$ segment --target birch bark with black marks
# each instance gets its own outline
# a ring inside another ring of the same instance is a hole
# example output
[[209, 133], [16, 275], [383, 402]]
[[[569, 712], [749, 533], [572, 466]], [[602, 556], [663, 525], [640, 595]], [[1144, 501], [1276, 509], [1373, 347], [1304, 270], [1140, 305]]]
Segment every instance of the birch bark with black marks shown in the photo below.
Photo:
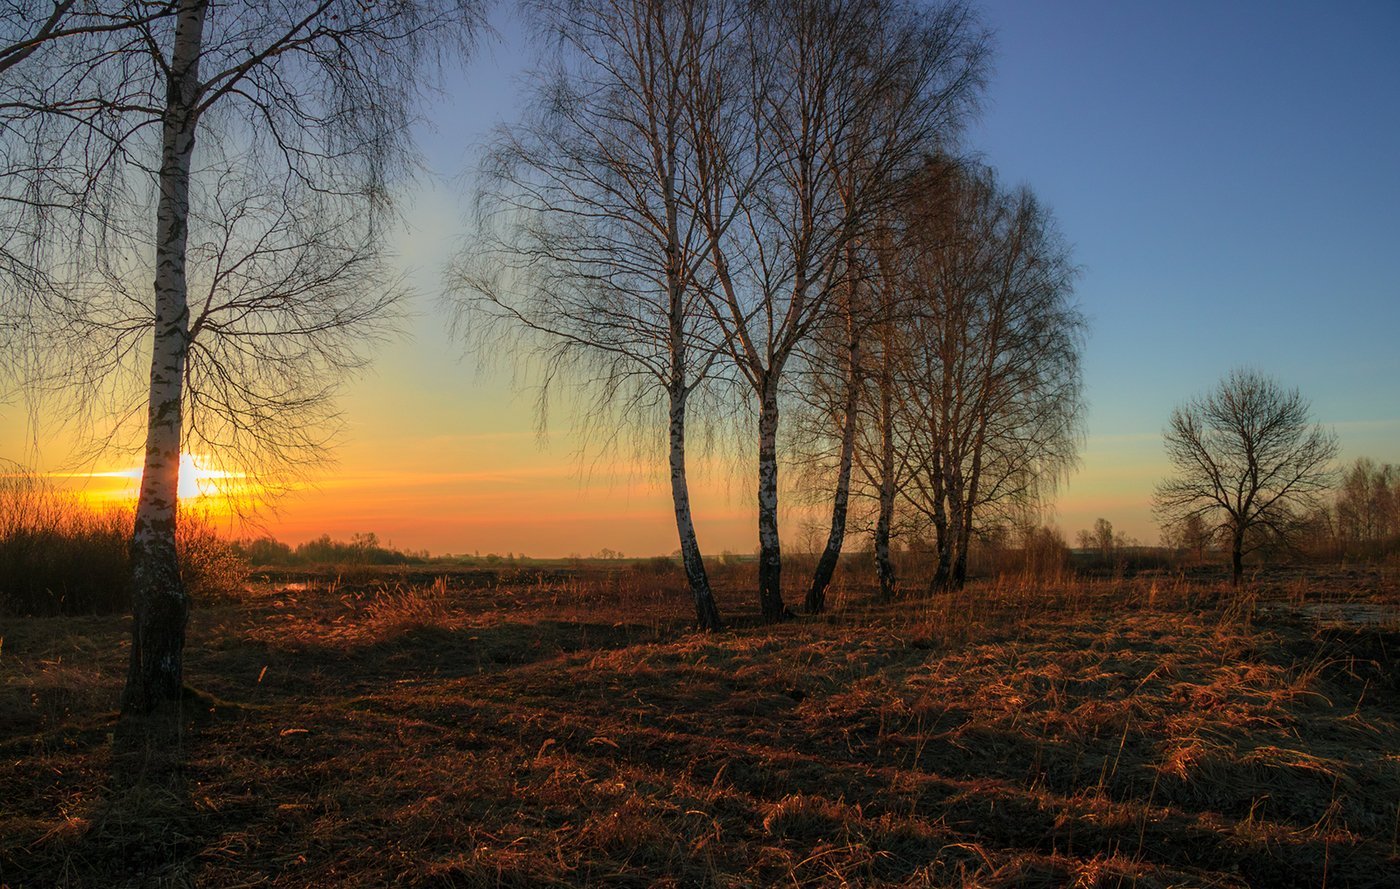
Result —
[[762, 390], [759, 421], [758, 530], [760, 543], [759, 566], [759, 593], [761, 612], [765, 622], [773, 623], [790, 615], [782, 599], [781, 578], [782, 563], [778, 516], [778, 467], [776, 439], [779, 422], [779, 410], [776, 375], [769, 375], [764, 378]]
[[[476, 24], [471, 0], [368, 5], [342, 0], [313, 0], [269, 6], [245, 0], [215, 5], [208, 0], [179, 0], [168, 51], [162, 16], [147, 17], [143, 39], [115, 44], [108, 54], [127, 67], [150, 65], [165, 78], [165, 91], [121, 111], [161, 127], [160, 162], [154, 180], [156, 208], [153, 303], [122, 290], [123, 279], [109, 275], [110, 301], [90, 306], [78, 331], [95, 335], [85, 348], [108, 352], [88, 365], [94, 376], [124, 376], [138, 336], [151, 331], [145, 455], [130, 549], [134, 644], [121, 708], [128, 713], [149, 712], [183, 694], [182, 658], [189, 607], [177, 553], [181, 445], [229, 462], [269, 488], [318, 458], [333, 433], [336, 386], [367, 362], [366, 347], [383, 337], [402, 289], [388, 282], [380, 261], [392, 178], [409, 166], [407, 124], [431, 43], [453, 42], [464, 51]], [[196, 139], [204, 146], [194, 164]]]
[[734, 125], [705, 121], [708, 139], [696, 139], [704, 161], [698, 192], [703, 221], [713, 233], [715, 211], [740, 205], [742, 223], [715, 240], [711, 270], [718, 284], [712, 295], [711, 314], [724, 331], [724, 346], [735, 370], [749, 384], [759, 417], [758, 493], [760, 606], [765, 620], [778, 620], [788, 614], [781, 601], [781, 556], [777, 524], [777, 473], [778, 393], [795, 355], [831, 315], [832, 295], [842, 288], [845, 251], [866, 237], [893, 202], [903, 180], [933, 144], [955, 132], [981, 85], [986, 38], [968, 7], [956, 1], [931, 8], [869, 0], [802, 1], [747, 4], [734, 33], [742, 42], [748, 95], [729, 117]]
[[673, 395], [670, 410], [669, 447], [669, 461], [672, 498], [679, 539], [683, 566], [696, 611], [698, 625], [702, 630], [715, 631], [722, 629], [722, 623], [714, 598], [698, 542], [693, 520], [685, 468], [685, 394]]
[[[683, 103], [679, 92], [698, 59], [687, 57], [670, 67], [671, 76], [669, 101], [664, 104], [662, 134], [656, 154], [660, 159], [666, 242], [665, 276], [668, 293], [667, 314], [667, 344], [670, 357], [668, 392], [668, 456], [673, 505], [684, 571], [696, 611], [698, 628], [708, 631], [719, 631], [722, 624], [699, 545], [692, 515], [686, 468], [685, 427], [689, 394], [698, 381], [687, 380], [690, 369], [687, 360], [690, 347], [687, 327], [692, 321], [692, 312], [686, 301], [686, 292], [694, 286], [694, 270], [690, 252], [682, 247], [679, 191], [677, 182], [679, 123]], [[705, 375], [703, 370], [698, 376], [702, 381]]]
[[[859, 422], [859, 394], [861, 386], [861, 369], [860, 332], [856, 321], [854, 295], [848, 294], [845, 329], [847, 370], [844, 381], [845, 399], [842, 409], [842, 424], [835, 490], [833, 494], [832, 515], [827, 539], [814, 571], [812, 582], [805, 601], [806, 609], [810, 614], [824, 611], [826, 594], [842, 551], [846, 530], [856, 435]], [[852, 290], [857, 286], [853, 273], [849, 285]]]
[[0, 242], [0, 279], [8, 265], [14, 207], [24, 205], [34, 225], [22, 231], [31, 283], [52, 284], [53, 294], [31, 304], [57, 315], [45, 347], [69, 368], [48, 388], [62, 398], [94, 453], [121, 447], [125, 420], [145, 417], [142, 476], [129, 548], [134, 637], [122, 711], [144, 713], [180, 696], [188, 603], [176, 551], [181, 451], [192, 451], [246, 477], [242, 488], [276, 489], [320, 458], [335, 431], [336, 387], [367, 362], [366, 347], [393, 331], [393, 304], [403, 294], [381, 264], [393, 189], [411, 169], [411, 106], [430, 86], [441, 48], [466, 50], [480, 21], [477, 0], [401, 0], [387, 5], [344, 0], [218, 0], [57, 3], [21, 3], [0, 28]]
[[530, 7], [538, 25], [556, 39], [533, 91], [542, 100], [492, 144], [481, 192], [483, 238], [465, 252], [451, 279], [456, 306], [477, 351], [494, 356], [513, 340], [525, 376], [539, 371], [542, 410], [555, 386], [574, 386], [594, 403], [579, 424], [581, 438], [599, 430], [610, 441], [618, 427], [631, 432], [642, 451], [657, 454], [663, 437], [680, 553], [700, 629], [715, 630], [722, 626], [697, 537], [687, 476], [689, 434], [712, 392], [717, 337], [703, 307], [699, 276], [708, 259], [711, 238], [722, 234], [729, 222], [721, 212], [714, 234], [695, 220], [696, 154], [690, 122], [697, 117], [726, 117], [713, 109], [732, 101], [723, 63], [726, 4], [704, 0], [542, 0]]
[[133, 632], [129, 672], [122, 702], [123, 712], [142, 713], [179, 698], [183, 687], [182, 658], [189, 607], [176, 551], [180, 457], [183, 426], [182, 400], [188, 345], [189, 313], [186, 268], [190, 178], [198, 120], [199, 66], [208, 1], [184, 0], [178, 14], [168, 78], [162, 142], [155, 248], [155, 312], [150, 378], [148, 427], [143, 470], [130, 549]]

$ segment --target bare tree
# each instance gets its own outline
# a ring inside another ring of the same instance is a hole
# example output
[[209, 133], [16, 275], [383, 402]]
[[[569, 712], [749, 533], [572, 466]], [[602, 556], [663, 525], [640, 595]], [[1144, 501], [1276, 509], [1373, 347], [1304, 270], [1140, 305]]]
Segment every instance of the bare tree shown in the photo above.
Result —
[[[55, 43], [131, 29], [146, 25], [174, 13], [171, 5], [160, 3], [131, 3], [126, 0], [90, 0], [80, 3], [75, 0], [52, 0], [48, 3], [31, 0], [4, 0], [0, 5], [3, 21], [0, 27], [0, 75], [4, 75], [48, 46]], [[38, 107], [30, 111], [51, 112], [59, 109], [51, 107]], [[5, 103], [7, 109], [15, 106], [16, 102], [12, 100]]]
[[804, 605], [810, 614], [824, 611], [825, 596], [851, 525], [872, 536], [882, 595], [886, 600], [894, 595], [894, 573], [889, 551], [894, 527], [896, 495], [908, 463], [895, 448], [893, 425], [896, 396], [894, 372], [895, 313], [899, 302], [892, 276], [884, 274], [885, 267], [898, 259], [893, 251], [873, 246], [889, 239], [878, 232], [866, 244], [850, 246], [846, 279], [833, 296], [833, 309], [801, 351], [803, 374], [792, 419], [795, 462], [801, 475], [796, 490], [813, 504], [831, 504], [831, 512]]
[[1088, 529], [1081, 530], [1078, 535], [1078, 541], [1080, 548], [1088, 552], [1096, 552], [1104, 560], [1112, 559], [1115, 549], [1115, 533], [1111, 522], [1104, 518], [1097, 518], [1092, 530]]
[[899, 259], [878, 227], [866, 243], [849, 247], [846, 279], [833, 297], [833, 311], [813, 335], [811, 345], [801, 350], [807, 391], [795, 419], [801, 444], [798, 462], [806, 476], [806, 488], [814, 502], [832, 502], [827, 532], [806, 598], [806, 609], [813, 614], [824, 610], [826, 592], [844, 544], [851, 516], [872, 536], [883, 599], [893, 597], [895, 577], [889, 551], [894, 528], [896, 495], [908, 463], [896, 448], [893, 426], [897, 393], [894, 375], [896, 316], [900, 303], [893, 277], [884, 272]]
[[980, 522], [990, 526], [1011, 521], [1042, 499], [1075, 460], [1082, 409], [1079, 353], [1084, 320], [1070, 300], [1074, 270], [1051, 217], [1028, 190], [1003, 191], [991, 171], [935, 158], [925, 171], [924, 188], [900, 234], [905, 266], [895, 269], [910, 305], [900, 314], [898, 340], [893, 344], [899, 400], [894, 430], [911, 465], [901, 499], [932, 527], [938, 558], [932, 586], [959, 588], [965, 580], [970, 542]]
[[[827, 322], [816, 329], [802, 362], [808, 367], [806, 407], [814, 411], [815, 430], [798, 407], [797, 425], [809, 427], [798, 434], [815, 446], [815, 452], [804, 455], [799, 461], [816, 483], [812, 490], [825, 500], [828, 486], [823, 476], [831, 475], [831, 515], [826, 536], [804, 602], [809, 614], [824, 611], [826, 593], [836, 568], [846, 536], [856, 438], [858, 433], [861, 383], [864, 375], [862, 343], [866, 325], [861, 264], [857, 258], [859, 246], [853, 241], [847, 248], [845, 279], [833, 296], [834, 310]], [[828, 469], [830, 473], [810, 472], [810, 468]]]
[[[907, 353], [903, 336], [906, 332], [904, 311], [917, 307], [917, 297], [907, 300], [905, 287], [918, 254], [906, 250], [898, 234], [902, 227], [886, 226], [879, 232], [873, 252], [877, 262], [878, 309], [870, 374], [862, 384], [870, 391], [866, 398], [869, 432], [858, 438], [856, 454], [866, 485], [874, 494], [876, 518], [872, 529], [877, 578], [882, 600], [891, 601], [897, 591], [897, 578], [891, 554], [898, 496], [911, 481], [914, 451], [898, 447], [897, 431], [908, 382], [901, 374]], [[906, 194], [900, 215], [916, 199], [914, 194]]]
[[[280, 4], [181, 0], [156, 6], [133, 1], [122, 9], [165, 9], [160, 17], [127, 13], [127, 27], [93, 31], [64, 45], [72, 86], [74, 127], [50, 132], [59, 141], [79, 135], [102, 139], [121, 184], [99, 208], [103, 237], [93, 276], [64, 283], [79, 295], [68, 328], [73, 346], [86, 342], [105, 359], [74, 363], [97, 388], [121, 389], [110, 371], [145, 364], [145, 458], [132, 541], [133, 646], [122, 710], [142, 713], [181, 695], [183, 645], [188, 606], [175, 549], [180, 451], [191, 440], [245, 451], [245, 459], [294, 458], [302, 447], [321, 441], [327, 401], [345, 371], [358, 365], [396, 295], [377, 263], [390, 212], [388, 188], [410, 158], [408, 127], [421, 76], [445, 45], [464, 46], [480, 17], [473, 0], [368, 5], [348, 0], [310, 0]], [[145, 266], [136, 250], [143, 214], [154, 216], [154, 263]], [[154, 272], [155, 286], [144, 296], [130, 284], [137, 274]]]
[[524, 334], [525, 354], [542, 365], [546, 386], [566, 382], [582, 385], [595, 400], [597, 414], [625, 413], [650, 441], [657, 412], [664, 416], [672, 501], [683, 564], [701, 629], [719, 629], [720, 621], [695, 531], [686, 470], [687, 421], [691, 409], [702, 396], [715, 363], [717, 327], [702, 309], [711, 242], [728, 224], [722, 220], [712, 234], [695, 218], [696, 152], [685, 121], [731, 101], [726, 39], [737, 4], [708, 0], [551, 0], [534, 5], [551, 37], [555, 63], [540, 76], [532, 117], [501, 133], [489, 159], [483, 208], [502, 234], [472, 251], [452, 276], [464, 321], [482, 349], [496, 349], [502, 335]]
[[1236, 586], [1242, 581], [1243, 557], [1271, 538], [1287, 541], [1294, 534], [1301, 512], [1314, 506], [1318, 495], [1333, 483], [1331, 463], [1339, 451], [1335, 436], [1310, 420], [1310, 406], [1297, 389], [1287, 389], [1255, 370], [1239, 369], [1230, 372], [1214, 389], [1174, 409], [1163, 438], [1168, 456], [1177, 473], [1157, 486], [1154, 509], [1167, 524], [1185, 521], [1194, 515], [1206, 518], [1230, 544], [1232, 581]]
[[788, 368], [801, 345], [830, 312], [832, 298], [844, 281], [849, 247], [866, 234], [925, 150], [950, 133], [974, 100], [982, 77], [986, 38], [967, 6], [955, 2], [931, 9], [877, 0], [805, 0], [796, 3], [751, 3], [742, 21], [744, 101], [695, 118], [700, 219], [711, 236], [712, 317], [722, 327], [725, 352], [758, 405], [759, 596], [764, 620], [777, 621], [787, 613], [781, 595], [781, 548], [778, 533], [778, 437], [780, 397]]

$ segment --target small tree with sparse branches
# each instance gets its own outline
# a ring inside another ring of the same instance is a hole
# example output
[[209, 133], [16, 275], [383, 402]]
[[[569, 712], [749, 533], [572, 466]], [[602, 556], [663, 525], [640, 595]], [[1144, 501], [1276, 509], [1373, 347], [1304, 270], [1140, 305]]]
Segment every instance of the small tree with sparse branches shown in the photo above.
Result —
[[1157, 486], [1154, 509], [1165, 524], [1176, 525], [1201, 516], [1229, 541], [1233, 584], [1241, 584], [1243, 557], [1271, 538], [1287, 542], [1293, 537], [1302, 515], [1316, 506], [1316, 498], [1334, 482], [1331, 464], [1339, 449], [1335, 435], [1310, 420], [1310, 406], [1297, 389], [1288, 389], [1258, 371], [1237, 368], [1210, 391], [1174, 409], [1164, 436], [1167, 454], [1177, 473]]

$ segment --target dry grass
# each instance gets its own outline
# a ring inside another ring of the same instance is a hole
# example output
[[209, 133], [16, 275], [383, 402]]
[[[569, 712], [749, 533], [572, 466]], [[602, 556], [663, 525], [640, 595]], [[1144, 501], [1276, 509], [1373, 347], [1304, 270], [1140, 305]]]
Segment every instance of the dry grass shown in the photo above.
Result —
[[[72, 615], [121, 613], [131, 608], [127, 581], [129, 570], [127, 547], [134, 519], [132, 505], [95, 506], [73, 493], [58, 489], [49, 478], [27, 472], [4, 472], [6, 465], [0, 460], [0, 615]], [[193, 508], [182, 511], [177, 538], [184, 580], [192, 596], [207, 601], [232, 598], [240, 591], [248, 569], [206, 515]]]
[[1353, 616], [1395, 615], [1396, 594], [1373, 575], [1277, 578], [1240, 597], [1218, 586], [1161, 578], [1112, 583], [994, 581], [957, 596], [871, 606], [869, 590], [837, 589], [833, 614], [766, 629], [737, 604], [749, 596], [722, 586], [736, 628], [711, 637], [689, 633], [677, 579], [619, 570], [590, 575], [416, 577], [403, 571], [261, 583], [243, 600], [198, 610], [192, 622], [187, 676], [212, 702], [180, 719], [149, 725], [119, 725], [112, 711], [125, 659], [124, 621], [104, 618], [6, 620], [0, 662], [0, 884], [7, 886], [753, 886], [1393, 886], [1400, 864], [1400, 714], [1396, 625], [1359, 626]]

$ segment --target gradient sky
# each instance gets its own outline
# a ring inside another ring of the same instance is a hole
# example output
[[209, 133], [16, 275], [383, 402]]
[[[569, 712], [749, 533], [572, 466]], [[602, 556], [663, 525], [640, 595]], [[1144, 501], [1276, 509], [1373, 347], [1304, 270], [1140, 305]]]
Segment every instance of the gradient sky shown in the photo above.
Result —
[[[1001, 2], [980, 4], [998, 45], [984, 112], [965, 140], [1010, 183], [1028, 182], [1053, 209], [1083, 271], [1076, 295], [1091, 324], [1084, 365], [1089, 414], [1082, 466], [1061, 493], [1052, 519], [1069, 538], [1101, 516], [1148, 544], [1159, 539], [1149, 508], [1152, 487], [1165, 471], [1160, 432], [1173, 405], [1212, 385], [1233, 366], [1252, 365], [1304, 390], [1319, 421], [1337, 430], [1346, 460], [1362, 455], [1400, 463], [1400, 52], [1400, 4], [1387, 0], [1341, 4], [1257, 3]], [[395, 246], [415, 291], [405, 339], [382, 350], [371, 373], [351, 386], [342, 404], [347, 425], [334, 465], [262, 518], [267, 530], [289, 541], [370, 530], [402, 546], [444, 552], [591, 553], [605, 547], [643, 556], [677, 547], [663, 468], [618, 457], [580, 459], [567, 405], [553, 414], [547, 437], [538, 437], [531, 396], [514, 391], [508, 371], [482, 371], [449, 336], [439, 295], [443, 264], [469, 238], [470, 171], [493, 126], [513, 117], [530, 51], [512, 14], [502, 9], [493, 19], [498, 32], [448, 84], [419, 133], [428, 172], [405, 201], [406, 225]], [[696, 515], [702, 548], [750, 553], [756, 542], [751, 478], [717, 455], [695, 461]], [[39, 461], [48, 468], [72, 468], [67, 433], [25, 428], [22, 410], [0, 405], [0, 456]], [[95, 469], [109, 471], [139, 464], [136, 454], [113, 454]], [[785, 543], [800, 545], [798, 521], [790, 516]]]

